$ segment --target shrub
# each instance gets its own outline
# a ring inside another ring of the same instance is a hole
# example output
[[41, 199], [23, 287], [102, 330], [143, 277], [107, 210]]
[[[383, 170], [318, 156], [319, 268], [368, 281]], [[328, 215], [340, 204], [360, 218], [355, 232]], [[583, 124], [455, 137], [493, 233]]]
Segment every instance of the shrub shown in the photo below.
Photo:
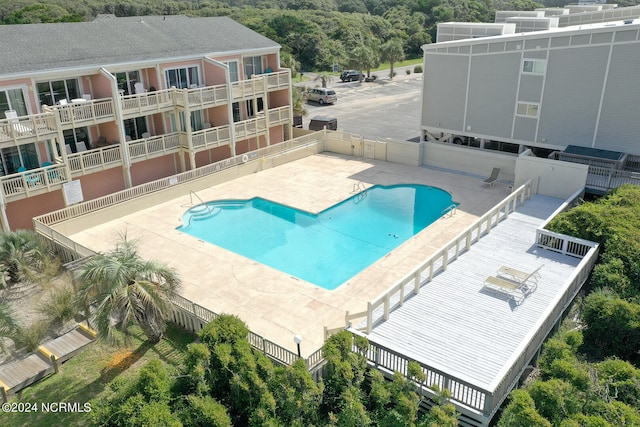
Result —
[[56, 327], [62, 326], [67, 322], [73, 319], [77, 313], [74, 293], [72, 288], [68, 286], [65, 286], [60, 288], [56, 288], [49, 292], [45, 301], [42, 305], [39, 310], [46, 318], [50, 323]]
[[405, 71], [407, 75], [410, 75], [411, 74], [411, 70], [410, 69], [406, 69]]
[[231, 344], [242, 341], [246, 341], [249, 333], [249, 330], [246, 324], [238, 317], [234, 315], [222, 314], [207, 324], [200, 332], [200, 340], [210, 348], [216, 344], [227, 343]]
[[423, 71], [422, 65], [417, 65], [415, 66], [414, 67], [413, 72], [416, 73], [422, 73]]
[[16, 339], [17, 347], [24, 347], [29, 352], [35, 351], [38, 347], [46, 335], [49, 328], [49, 323], [41, 320], [35, 322], [28, 326], [24, 327], [20, 327]]

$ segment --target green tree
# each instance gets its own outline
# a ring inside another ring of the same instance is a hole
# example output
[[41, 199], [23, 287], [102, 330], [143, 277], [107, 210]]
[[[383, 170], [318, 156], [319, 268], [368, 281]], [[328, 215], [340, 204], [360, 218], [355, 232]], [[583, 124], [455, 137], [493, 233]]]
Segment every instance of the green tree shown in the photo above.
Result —
[[398, 38], [393, 38], [381, 46], [381, 55], [383, 60], [387, 60], [390, 64], [390, 71], [389, 78], [392, 79], [394, 75], [394, 68], [395, 62], [403, 60], [405, 56], [404, 54], [403, 45], [402, 41]]
[[16, 322], [12, 311], [10, 306], [4, 301], [0, 301], [0, 350], [5, 352], [5, 350], [2, 339], [4, 337], [10, 338], [15, 341], [15, 336], [18, 330], [18, 326]]
[[7, 283], [3, 273], [8, 274], [9, 283], [16, 283], [22, 280], [31, 278], [33, 272], [40, 270], [43, 267], [45, 259], [45, 250], [41, 242], [35, 233], [29, 230], [18, 230], [14, 232], [0, 232], [0, 268], [3, 272], [1, 284]]
[[324, 72], [317, 74], [316, 78], [313, 80], [316, 82], [321, 82], [321, 87], [326, 88], [329, 83], [333, 81], [333, 77], [331, 74]]
[[510, 427], [514, 426], [523, 427], [551, 427], [551, 423], [541, 415], [536, 409], [535, 403], [531, 396], [524, 390], [517, 389], [511, 392], [509, 404], [506, 406], [498, 423], [498, 427]]
[[351, 54], [350, 65], [357, 69], [360, 73], [359, 81], [362, 82], [363, 70], [367, 70], [367, 76], [370, 77], [370, 69], [378, 65], [379, 63], [379, 58], [372, 49], [364, 45], [360, 45], [353, 49]]
[[124, 236], [112, 251], [92, 257], [79, 270], [79, 301], [81, 306], [86, 307], [95, 301], [96, 306], [93, 315], [93, 321], [101, 337], [116, 341], [115, 330], [119, 330], [127, 336], [130, 325], [134, 323], [138, 324], [151, 342], [159, 342], [166, 328], [166, 323], [171, 311], [171, 299], [176, 293], [180, 285], [180, 281], [176, 272], [161, 262], [153, 260], [149, 261], [143, 260], [138, 253], [135, 244]]

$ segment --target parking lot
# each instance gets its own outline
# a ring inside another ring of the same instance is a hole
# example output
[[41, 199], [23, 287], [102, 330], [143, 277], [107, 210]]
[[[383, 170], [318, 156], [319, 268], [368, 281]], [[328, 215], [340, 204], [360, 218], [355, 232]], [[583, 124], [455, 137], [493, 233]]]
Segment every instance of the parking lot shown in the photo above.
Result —
[[[398, 71], [396, 77], [392, 80], [388, 80], [388, 70], [372, 73], [378, 76], [377, 81], [368, 83], [351, 82], [343, 83], [337, 77], [326, 86], [335, 90], [338, 97], [337, 103], [330, 105], [321, 105], [309, 101], [305, 106], [308, 113], [303, 119], [303, 127], [307, 130], [310, 119], [318, 115], [336, 117], [338, 121], [338, 129], [359, 134], [371, 139], [413, 140], [419, 138], [420, 132], [420, 106], [422, 83], [422, 74], [414, 74], [406, 75], [403, 69]], [[320, 84], [309, 81], [306, 86], [310, 88]]]

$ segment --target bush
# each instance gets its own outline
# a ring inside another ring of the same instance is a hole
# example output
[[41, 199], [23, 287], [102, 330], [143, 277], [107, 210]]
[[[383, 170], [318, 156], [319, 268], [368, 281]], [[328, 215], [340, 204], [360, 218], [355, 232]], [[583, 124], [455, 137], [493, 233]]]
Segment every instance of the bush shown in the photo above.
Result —
[[210, 348], [217, 344], [225, 343], [232, 344], [238, 342], [247, 340], [249, 332], [247, 325], [238, 317], [234, 315], [222, 314], [210, 322], [201, 330], [199, 335], [202, 342]]
[[417, 65], [415, 66], [414, 67], [413, 72], [416, 73], [422, 73], [423, 71], [422, 65]]
[[24, 347], [29, 352], [35, 351], [39, 346], [46, 335], [49, 328], [49, 323], [45, 321], [37, 321], [26, 327], [20, 327], [16, 337], [16, 343], [18, 348]]
[[410, 75], [411, 74], [411, 70], [409, 69], [407, 69], [405, 70], [407, 75]]
[[50, 323], [56, 327], [62, 326], [67, 322], [73, 319], [77, 313], [74, 293], [72, 288], [68, 286], [63, 287], [54, 289], [48, 295], [45, 301], [39, 310], [47, 319]]

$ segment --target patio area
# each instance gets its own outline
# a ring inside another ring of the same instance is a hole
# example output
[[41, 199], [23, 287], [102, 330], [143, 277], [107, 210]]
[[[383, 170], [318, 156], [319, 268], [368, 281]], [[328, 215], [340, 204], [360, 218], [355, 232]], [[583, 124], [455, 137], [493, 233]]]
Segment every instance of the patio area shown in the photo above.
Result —
[[[508, 187], [500, 183], [491, 188], [481, 183], [484, 178], [425, 168], [325, 153], [311, 156], [199, 191], [196, 196], [189, 194], [83, 231], [70, 236], [73, 240], [95, 251], [111, 250], [122, 234], [137, 241], [140, 253], [145, 258], [162, 260], [178, 271], [183, 281], [182, 296], [217, 313], [233, 313], [243, 319], [254, 332], [292, 351], [296, 351], [293, 335], [302, 335], [301, 355], [306, 356], [319, 349], [324, 340], [323, 327], [336, 328], [344, 325], [345, 313], [365, 310], [367, 302], [378, 296], [508, 195]], [[326, 290], [178, 231], [185, 211], [202, 200], [229, 199], [248, 199], [257, 196], [315, 213], [352, 196], [359, 182], [367, 188], [377, 184], [386, 185], [404, 183], [425, 184], [443, 189], [451, 193], [454, 201], [460, 204], [455, 214], [442, 218], [333, 291]]]

